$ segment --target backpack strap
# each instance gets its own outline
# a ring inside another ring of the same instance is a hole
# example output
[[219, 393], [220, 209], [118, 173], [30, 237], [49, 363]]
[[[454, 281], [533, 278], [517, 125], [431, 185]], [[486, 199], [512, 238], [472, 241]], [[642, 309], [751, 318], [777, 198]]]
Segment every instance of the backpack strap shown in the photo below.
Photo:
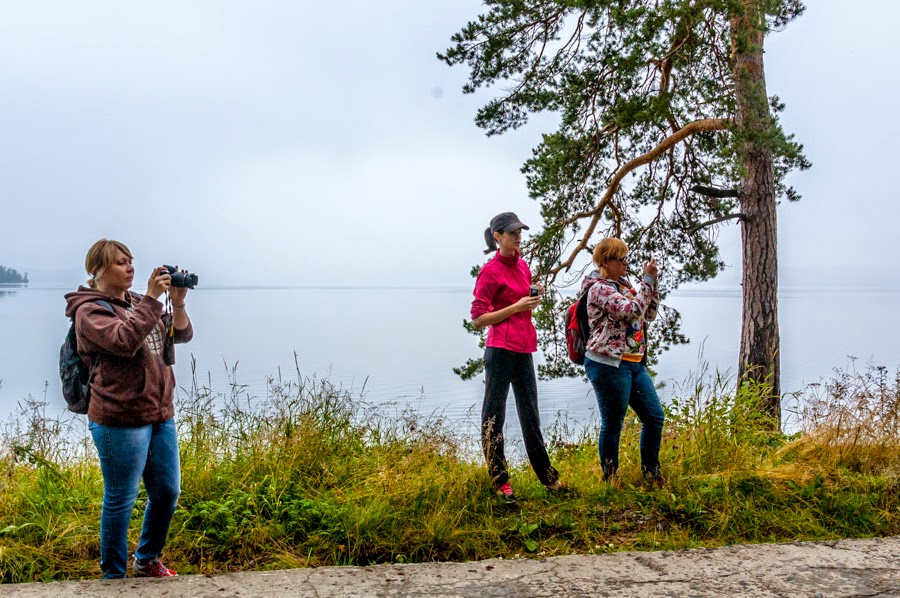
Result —
[[579, 304], [576, 312], [582, 325], [582, 329], [585, 339], [585, 346], [590, 335], [590, 320], [588, 310], [589, 295], [594, 286], [598, 284], [601, 280], [594, 280], [584, 291], [579, 299]]
[[584, 345], [586, 348], [590, 335], [590, 324], [587, 307], [590, 288], [589, 286], [579, 299], [576, 308], [576, 316]]
[[[116, 314], [114, 309], [110, 303], [106, 300], [99, 299], [97, 300], [91, 301], [101, 306], [114, 314]], [[75, 316], [74, 313], [71, 320], [74, 325], [75, 320]]]

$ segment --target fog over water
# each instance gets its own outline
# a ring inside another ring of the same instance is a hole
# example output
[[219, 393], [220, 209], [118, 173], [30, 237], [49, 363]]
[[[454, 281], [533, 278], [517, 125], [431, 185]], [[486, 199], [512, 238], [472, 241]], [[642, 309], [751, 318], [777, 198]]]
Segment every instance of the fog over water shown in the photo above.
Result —
[[[218, 392], [229, 394], [232, 382], [242, 386], [241, 394], [249, 399], [265, 397], [267, 376], [296, 377], [295, 356], [302, 376], [325, 378], [369, 402], [409, 405], [423, 414], [440, 413], [455, 421], [464, 421], [480, 410], [483, 377], [462, 382], [450, 370], [478, 353], [476, 339], [465, 332], [460, 324], [468, 314], [472, 288], [457, 285], [391, 288], [359, 287], [274, 288], [270, 287], [199, 287], [188, 294], [188, 306], [195, 329], [194, 341], [177, 347], [176, 375], [179, 386], [190, 386], [192, 356], [196, 361], [198, 380]], [[797, 391], [847, 365], [872, 363], [894, 369], [900, 366], [900, 347], [887, 332], [897, 326], [894, 308], [900, 299], [900, 290], [787, 288], [780, 294], [782, 392]], [[43, 398], [45, 385], [50, 414], [64, 411], [57, 372], [58, 350], [67, 329], [63, 295], [74, 288], [61, 285], [32, 285], [26, 288], [0, 290], [0, 419], [5, 419], [23, 397]], [[684, 329], [692, 342], [663, 354], [657, 369], [664, 403], [674, 394], [686, 394], [679, 386], [692, 373], [698, 373], [700, 351], [710, 370], [734, 373], [740, 336], [740, 288], [718, 287], [672, 293], [665, 303], [681, 311]], [[559, 414], [580, 425], [596, 421], [595, 399], [588, 383], [572, 379], [539, 382], [540, 406], [545, 429]], [[510, 424], [515, 428], [515, 411], [510, 401]]]

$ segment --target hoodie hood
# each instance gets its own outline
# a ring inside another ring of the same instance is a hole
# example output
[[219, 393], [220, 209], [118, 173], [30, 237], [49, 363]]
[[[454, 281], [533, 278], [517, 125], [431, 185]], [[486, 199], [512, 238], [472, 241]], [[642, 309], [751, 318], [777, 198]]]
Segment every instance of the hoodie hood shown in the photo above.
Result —
[[604, 280], [600, 273], [599, 269], [594, 269], [586, 275], [581, 284], [580, 294], [582, 295], [588, 291], [594, 284], [600, 280]]
[[101, 300], [126, 308], [136, 302], [134, 293], [126, 292], [127, 302], [111, 296], [98, 290], [83, 286], [80, 286], [77, 291], [65, 295], [66, 303], [65, 315], [70, 319], [74, 319], [77, 309], [86, 303]]
[[599, 269], [595, 269], [588, 273], [582, 281], [580, 292], [582, 295], [588, 291], [594, 284], [600, 281], [608, 281], [608, 283], [614, 285], [618, 288], [624, 287], [629, 288], [633, 288], [633, 286], [626, 277], [623, 277], [617, 281], [603, 277], [600, 273]]

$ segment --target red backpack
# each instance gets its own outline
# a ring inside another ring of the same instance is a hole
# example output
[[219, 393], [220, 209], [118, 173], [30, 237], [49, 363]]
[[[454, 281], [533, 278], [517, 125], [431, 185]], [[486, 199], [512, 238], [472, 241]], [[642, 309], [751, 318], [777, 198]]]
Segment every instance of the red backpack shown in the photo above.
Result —
[[590, 287], [588, 287], [578, 300], [575, 301], [568, 309], [568, 314], [566, 330], [566, 338], [568, 354], [571, 361], [579, 365], [584, 365], [586, 345], [589, 335], [589, 323], [587, 309], [587, 298]]

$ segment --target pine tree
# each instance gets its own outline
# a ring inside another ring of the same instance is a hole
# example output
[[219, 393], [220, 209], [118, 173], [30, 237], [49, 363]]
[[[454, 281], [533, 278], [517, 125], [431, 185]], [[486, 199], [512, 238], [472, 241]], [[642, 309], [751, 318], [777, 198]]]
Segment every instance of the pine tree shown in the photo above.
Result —
[[[724, 267], [716, 242], [719, 228], [736, 219], [741, 223], [743, 256], [743, 322], [738, 378], [768, 383], [770, 391], [766, 410], [774, 423], [780, 420], [779, 340], [777, 314], [776, 198], [800, 199], [784, 182], [788, 171], [810, 167], [799, 144], [779, 126], [777, 115], [784, 109], [777, 97], [767, 97], [763, 59], [764, 36], [785, 26], [805, 10], [801, 0], [486, 0], [487, 11], [452, 37], [453, 46], [437, 57], [450, 65], [466, 64], [470, 72], [464, 93], [497, 86], [504, 91], [477, 111], [475, 121], [490, 137], [524, 125], [532, 114], [551, 111], [559, 116], [559, 129], [546, 135], [523, 167], [531, 197], [540, 202], [544, 226], [530, 238], [525, 252], [537, 274], [547, 284], [567, 285], [579, 278], [593, 245], [605, 236], [618, 236], [629, 244], [633, 264], [655, 256], [663, 265], [669, 290], [684, 282], [710, 280]], [[539, 370], [543, 378], [576, 374], [564, 353], [564, 301], [549, 292], [536, 319], [546, 363]], [[653, 328], [658, 350], [686, 340], [679, 332], [679, 315], [670, 309]], [[478, 363], [473, 360], [457, 373], [475, 374]]]

